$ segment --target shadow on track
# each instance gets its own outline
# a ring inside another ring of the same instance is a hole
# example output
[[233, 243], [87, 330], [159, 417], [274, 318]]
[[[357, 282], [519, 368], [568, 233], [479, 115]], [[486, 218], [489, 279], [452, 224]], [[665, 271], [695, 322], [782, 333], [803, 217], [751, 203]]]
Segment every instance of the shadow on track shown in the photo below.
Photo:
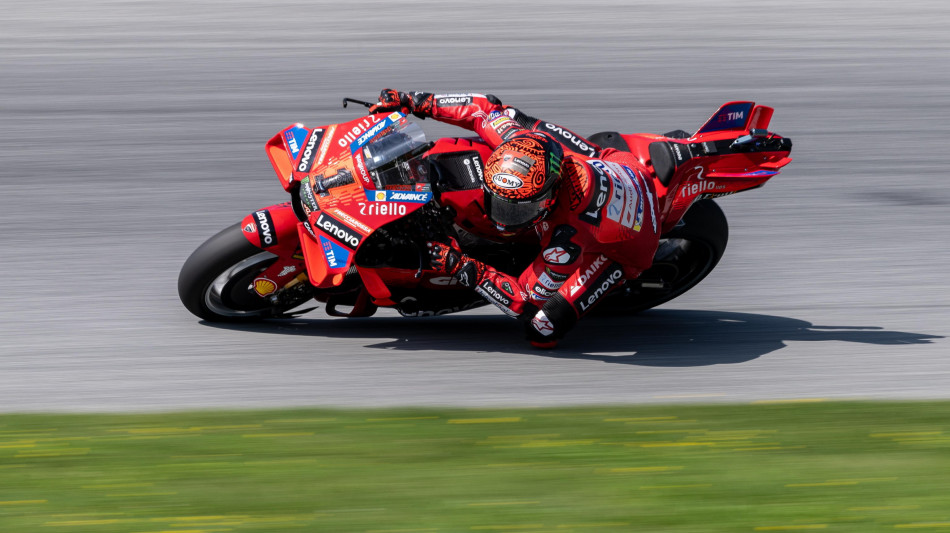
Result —
[[882, 345], [928, 344], [944, 337], [917, 333], [891, 331], [869, 326], [817, 326], [807, 321], [771, 315], [714, 311], [652, 310], [633, 317], [595, 317], [581, 322], [555, 350], [535, 350], [523, 342], [521, 324], [500, 315], [457, 315], [423, 318], [382, 317], [344, 320], [306, 319], [273, 320], [254, 324], [236, 324], [202, 323], [217, 328], [284, 335], [302, 335], [320, 338], [387, 339], [366, 348], [418, 351], [425, 350], [506, 353], [646, 366], [679, 367], [742, 363], [783, 348], [787, 341], [840, 341]]

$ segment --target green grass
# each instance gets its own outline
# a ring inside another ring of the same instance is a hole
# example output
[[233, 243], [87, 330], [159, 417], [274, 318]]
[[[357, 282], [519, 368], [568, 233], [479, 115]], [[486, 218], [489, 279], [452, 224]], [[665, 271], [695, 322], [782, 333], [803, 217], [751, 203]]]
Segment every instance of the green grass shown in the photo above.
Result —
[[570, 532], [689, 531], [950, 531], [950, 402], [906, 403], [824, 402], [709, 406], [688, 405], [554, 409], [467, 410], [457, 409], [346, 410], [309, 409], [241, 412], [197, 412], [148, 415], [0, 415], [0, 532], [276, 532], [285, 531], [372, 532]]

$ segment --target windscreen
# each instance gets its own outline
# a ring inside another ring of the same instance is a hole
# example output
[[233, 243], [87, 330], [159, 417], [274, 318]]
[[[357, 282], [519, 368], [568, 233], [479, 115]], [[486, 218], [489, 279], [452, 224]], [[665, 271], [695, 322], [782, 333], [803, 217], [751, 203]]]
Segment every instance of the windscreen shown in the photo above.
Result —
[[413, 185], [417, 183], [428, 183], [428, 169], [420, 157], [428, 145], [424, 132], [418, 125], [402, 118], [363, 147], [363, 153], [367, 167], [377, 187], [382, 189], [392, 185]]

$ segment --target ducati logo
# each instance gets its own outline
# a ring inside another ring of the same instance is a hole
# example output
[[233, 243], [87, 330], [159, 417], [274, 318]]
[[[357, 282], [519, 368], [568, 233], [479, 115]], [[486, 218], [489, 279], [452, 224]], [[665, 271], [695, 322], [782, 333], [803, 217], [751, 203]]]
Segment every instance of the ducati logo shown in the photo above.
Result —
[[544, 251], [543, 258], [548, 264], [567, 264], [570, 260], [570, 255], [563, 247], [553, 247], [555, 248], [550, 248]]
[[253, 233], [256, 231], [256, 227], [254, 223], [249, 223], [243, 227], [243, 231], [249, 233]]

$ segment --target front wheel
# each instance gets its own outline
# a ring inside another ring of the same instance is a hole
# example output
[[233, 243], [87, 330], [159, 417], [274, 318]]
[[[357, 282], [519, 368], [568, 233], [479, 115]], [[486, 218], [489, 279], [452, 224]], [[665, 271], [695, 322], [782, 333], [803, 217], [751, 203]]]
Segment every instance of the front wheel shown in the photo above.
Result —
[[723, 256], [728, 240], [728, 225], [724, 214], [719, 206], [710, 198], [693, 203], [683, 218], [682, 223], [662, 237], [651, 267], [642, 273], [637, 279], [628, 281], [623, 287], [608, 296], [596, 310], [600, 313], [618, 314], [623, 313], [634, 313], [655, 307], [676, 298], [695, 286], [713, 270]]
[[276, 304], [269, 299], [257, 295], [250, 287], [254, 279], [277, 259], [276, 255], [263, 251], [249, 242], [243, 235], [239, 224], [225, 229], [209, 239], [195, 250], [182, 266], [178, 281], [178, 290], [181, 301], [190, 312], [205, 320], [221, 322], [246, 322], [276, 316], [309, 300], [309, 295], [300, 296], [295, 301]]

